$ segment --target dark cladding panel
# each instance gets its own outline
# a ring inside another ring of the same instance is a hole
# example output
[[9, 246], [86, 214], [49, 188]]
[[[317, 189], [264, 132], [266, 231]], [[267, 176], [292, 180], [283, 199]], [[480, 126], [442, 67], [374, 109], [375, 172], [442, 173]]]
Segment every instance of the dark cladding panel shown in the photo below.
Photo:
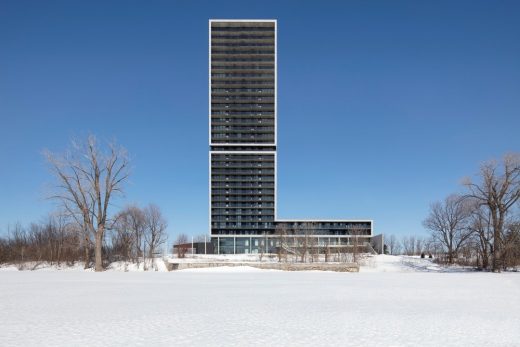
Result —
[[276, 25], [274, 21], [239, 21], [235, 22], [223, 21], [211, 21], [211, 81], [211, 144], [275, 144], [276, 109], [275, 104], [275, 76], [276, 72], [275, 61], [276, 50], [275, 45]]

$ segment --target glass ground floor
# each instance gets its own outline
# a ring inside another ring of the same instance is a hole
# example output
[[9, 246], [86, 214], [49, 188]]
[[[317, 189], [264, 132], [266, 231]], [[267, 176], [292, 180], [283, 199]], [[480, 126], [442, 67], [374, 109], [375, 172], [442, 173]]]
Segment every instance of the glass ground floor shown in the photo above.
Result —
[[292, 251], [297, 252], [301, 249], [313, 250], [318, 253], [325, 252], [326, 249], [332, 249], [352, 247], [356, 246], [363, 247], [370, 244], [371, 236], [332, 236], [328, 237], [322, 236], [280, 236], [276, 235], [262, 236], [232, 236], [218, 235], [211, 238], [214, 254], [247, 254], [270, 253], [277, 253], [281, 248], [290, 252]]

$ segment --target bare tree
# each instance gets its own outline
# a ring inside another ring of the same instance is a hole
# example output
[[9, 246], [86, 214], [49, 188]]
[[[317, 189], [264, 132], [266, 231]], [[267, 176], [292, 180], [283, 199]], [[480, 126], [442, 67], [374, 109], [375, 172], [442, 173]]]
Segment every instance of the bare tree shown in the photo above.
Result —
[[403, 254], [410, 256], [414, 255], [415, 245], [415, 237], [411, 236], [402, 236], [401, 241], [402, 250]]
[[424, 242], [423, 238], [419, 237], [417, 237], [415, 241], [415, 251], [417, 255], [422, 255], [424, 247]]
[[416, 237], [412, 235], [413, 236], [409, 236], [410, 255], [412, 255], [410, 256], [416, 255]]
[[490, 220], [493, 230], [493, 256], [492, 268], [494, 272], [500, 272], [503, 267], [502, 249], [503, 245], [503, 236], [505, 229], [505, 224], [507, 215], [512, 206], [520, 199], [520, 153], [506, 155], [501, 162], [493, 161], [483, 164], [480, 168], [479, 174], [481, 182], [476, 184], [469, 179], [465, 180], [464, 185], [470, 190], [467, 196], [476, 200], [480, 206], [485, 206], [489, 209], [490, 215]]
[[185, 256], [187, 252], [189, 247], [188, 244], [188, 239], [187, 235], [182, 233], [177, 236], [174, 246], [174, 251], [178, 252], [177, 253], [178, 258], [185, 258]]
[[306, 262], [308, 257], [307, 257], [311, 251], [313, 246], [312, 236], [314, 235], [314, 230], [315, 228], [313, 224], [314, 223], [306, 222], [295, 228], [295, 232], [297, 236], [296, 240], [298, 251], [300, 254], [300, 262]]
[[58, 193], [52, 196], [60, 201], [65, 209], [72, 214], [80, 216], [84, 227], [94, 236], [95, 244], [95, 271], [103, 271], [102, 250], [105, 232], [109, 222], [108, 209], [114, 194], [122, 193], [123, 185], [129, 174], [129, 164], [127, 154], [124, 148], [113, 143], [109, 143], [106, 149], [100, 148], [95, 137], [91, 134], [84, 143], [73, 142], [70, 150], [62, 155], [56, 155], [46, 150], [45, 156], [57, 181]]
[[154, 254], [159, 247], [161, 245], [165, 242], [166, 238], [166, 233], [167, 223], [162, 214], [158, 206], [151, 204], [144, 209], [145, 240], [148, 246], [149, 254], [149, 258], [153, 260], [154, 258]]
[[145, 213], [137, 205], [129, 205], [117, 214], [114, 227], [119, 236], [119, 240], [123, 242], [122, 249], [126, 252], [128, 257], [138, 264], [141, 257], [145, 258], [145, 241], [144, 237], [145, 231]]
[[388, 239], [388, 243], [389, 251], [390, 255], [394, 255], [397, 254], [397, 250], [396, 247], [398, 243], [398, 242], [395, 235], [392, 234]]
[[504, 262], [504, 267], [516, 267], [520, 265], [520, 219], [513, 219], [507, 223], [506, 232], [504, 236], [504, 248], [503, 252]]
[[265, 231], [260, 239], [258, 251], [259, 253], [259, 261], [261, 262], [263, 259], [264, 254], [267, 252], [267, 240]]
[[280, 223], [276, 226], [275, 234], [277, 239], [277, 252], [278, 262], [283, 262], [281, 261], [287, 262], [288, 236], [287, 238], [288, 233], [286, 224]]
[[468, 201], [463, 199], [459, 196], [455, 195], [450, 195], [442, 202], [433, 203], [430, 207], [430, 213], [423, 223], [424, 227], [429, 230], [433, 239], [445, 247], [448, 257], [448, 262], [452, 265], [455, 256], [464, 244], [468, 241], [472, 234], [467, 225], [468, 218], [471, 213], [471, 207]]
[[326, 238], [324, 252], [325, 258], [325, 262], [329, 262], [331, 257], [331, 251], [330, 242], [330, 238]]
[[319, 256], [320, 252], [319, 245], [319, 241], [317, 237], [314, 237], [314, 232], [312, 233], [309, 239], [309, 250], [310, 258], [311, 262], [315, 262], [319, 261]]
[[476, 206], [472, 211], [468, 225], [469, 230], [473, 232], [473, 236], [477, 250], [477, 266], [481, 266], [484, 270], [489, 267], [489, 261], [492, 251], [493, 231], [489, 209], [485, 206]]
[[433, 255], [434, 249], [434, 242], [431, 237], [427, 238], [426, 238], [424, 242], [424, 251], [428, 256], [430, 259]]
[[352, 238], [351, 236], [352, 248], [351, 246], [352, 254], [352, 262], [356, 263], [359, 261], [359, 257], [362, 250], [359, 248], [364, 248], [364, 246], [361, 241], [360, 236], [363, 235], [363, 230], [357, 229], [359, 228], [353, 228], [351, 232]]
[[402, 254], [402, 245], [395, 235], [391, 235], [390, 239], [393, 244], [391, 254], [393, 255], [397, 255]]

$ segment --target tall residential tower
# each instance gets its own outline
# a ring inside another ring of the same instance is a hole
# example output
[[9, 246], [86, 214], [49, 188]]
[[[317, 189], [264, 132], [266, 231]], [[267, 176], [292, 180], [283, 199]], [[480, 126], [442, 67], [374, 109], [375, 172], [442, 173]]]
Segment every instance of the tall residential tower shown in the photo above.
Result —
[[274, 230], [275, 213], [276, 165], [276, 20], [243, 21], [211, 20], [210, 25], [210, 107], [211, 212], [211, 236], [233, 235], [233, 238], [222, 237], [220, 244], [215, 246], [215, 250], [231, 253], [235, 252], [242, 253], [250, 246], [248, 237], [242, 236], [272, 234]]
[[277, 110], [276, 106], [277, 84], [277, 20], [209, 20], [209, 64], [210, 82], [209, 89], [210, 107], [209, 112], [210, 140], [210, 231], [215, 253], [243, 253], [258, 252], [261, 246], [267, 251], [282, 246], [274, 234], [277, 228], [290, 229], [296, 241], [296, 235], [308, 229], [317, 242], [340, 245], [347, 245], [354, 228], [369, 242], [372, 230], [372, 222], [368, 220], [358, 221], [276, 221], [276, 188]]

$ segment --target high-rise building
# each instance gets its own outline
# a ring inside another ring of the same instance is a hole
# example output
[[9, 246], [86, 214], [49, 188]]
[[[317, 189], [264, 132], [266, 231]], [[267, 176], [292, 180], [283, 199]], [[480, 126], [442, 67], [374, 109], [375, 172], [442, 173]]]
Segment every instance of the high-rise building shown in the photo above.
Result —
[[[352, 236], [361, 237], [367, 243], [372, 235], [372, 221], [299, 221], [293, 220], [277, 221], [276, 208], [276, 190], [277, 110], [276, 106], [277, 84], [277, 20], [209, 20], [209, 77], [210, 172], [210, 231], [215, 253], [254, 253], [260, 250], [271, 251], [277, 247], [297, 247], [299, 234], [306, 234], [318, 243], [334, 244], [338, 246], [352, 244]], [[277, 236], [281, 230], [287, 231], [289, 241], [283, 244]]]

